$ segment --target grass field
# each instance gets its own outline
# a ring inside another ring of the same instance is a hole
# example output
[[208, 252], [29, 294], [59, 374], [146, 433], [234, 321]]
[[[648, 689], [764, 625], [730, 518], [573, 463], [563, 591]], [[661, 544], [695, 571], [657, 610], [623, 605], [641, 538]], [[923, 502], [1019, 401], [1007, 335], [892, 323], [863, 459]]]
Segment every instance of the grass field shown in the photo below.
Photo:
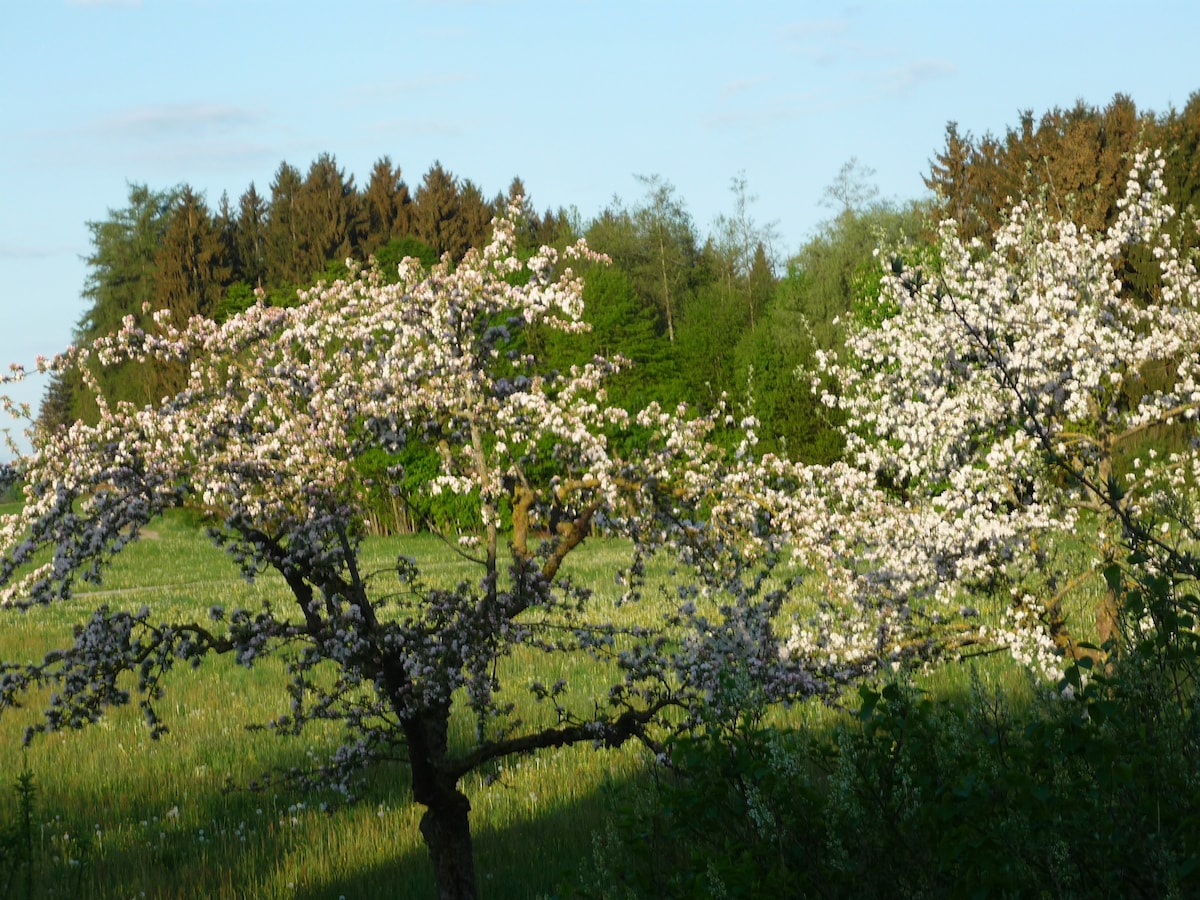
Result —
[[[282, 666], [273, 660], [247, 671], [222, 658], [199, 669], [174, 671], [160, 713], [172, 731], [162, 741], [152, 741], [136, 709], [117, 710], [88, 730], [39, 738], [23, 752], [20, 737], [39, 710], [36, 702], [0, 717], [0, 827], [16, 822], [16, 776], [27, 766], [35, 785], [33, 828], [36, 849], [32, 896], [119, 898], [349, 898], [430, 896], [434, 887], [417, 827], [420, 811], [410, 800], [405, 772], [399, 765], [375, 771], [363, 802], [328, 813], [319, 810], [320, 798], [280, 791], [251, 792], [243, 788], [268, 770], [288, 767], [334, 744], [335, 734], [315, 732], [298, 741], [244, 728], [285, 712]], [[642, 773], [648, 760], [635, 748], [596, 753], [589, 746], [542, 753], [491, 770], [498, 782], [484, 785], [482, 773], [468, 779], [481, 895], [500, 898], [554, 895], [559, 885], [569, 885], [592, 852], [593, 836], [606, 819], [606, 791]], [[265, 599], [285, 599], [282, 580], [268, 575], [251, 585], [242, 581], [228, 559], [182, 518], [168, 516], [117, 559], [101, 590], [80, 594], [68, 604], [0, 617], [0, 659], [32, 659], [69, 638], [71, 625], [101, 603], [135, 610], [145, 604], [166, 617], [205, 619], [210, 605], [256, 607]], [[423, 560], [427, 577], [451, 580], [460, 574], [455, 558], [430, 537], [368, 541], [364, 569], [385, 568], [400, 550]], [[611, 591], [622, 545], [589, 541], [573, 561], [581, 577]], [[955, 691], [967, 681], [962, 666], [931, 675], [932, 690]], [[795, 725], [820, 726], [836, 714], [818, 706], [789, 712]], [[986, 677], [1019, 680], [1000, 659], [986, 662]], [[24, 885], [10, 885], [11, 896], [23, 896]], [[549, 682], [558, 675], [538, 670], [537, 676]], [[7, 874], [0, 868], [0, 894]]]

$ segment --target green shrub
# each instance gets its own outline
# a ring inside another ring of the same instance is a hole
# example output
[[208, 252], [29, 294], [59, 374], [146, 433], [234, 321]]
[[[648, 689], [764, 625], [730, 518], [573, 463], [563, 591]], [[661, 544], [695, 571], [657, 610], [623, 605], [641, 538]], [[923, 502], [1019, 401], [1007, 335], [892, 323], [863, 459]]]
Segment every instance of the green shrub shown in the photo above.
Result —
[[967, 695], [935, 699], [909, 684], [894, 682], [860, 691], [861, 707], [827, 734], [811, 738], [785, 730], [744, 727], [711, 730], [674, 745], [669, 766], [620, 798], [612, 830], [598, 842], [597, 861], [580, 892], [585, 895], [671, 897], [1194, 897], [1200, 889], [1200, 729], [1188, 689], [1164, 677], [1158, 657], [1143, 653], [1124, 656], [1107, 674], [1093, 673], [1087, 663], [1070, 669], [1056, 693], [1019, 701], [974, 681]]

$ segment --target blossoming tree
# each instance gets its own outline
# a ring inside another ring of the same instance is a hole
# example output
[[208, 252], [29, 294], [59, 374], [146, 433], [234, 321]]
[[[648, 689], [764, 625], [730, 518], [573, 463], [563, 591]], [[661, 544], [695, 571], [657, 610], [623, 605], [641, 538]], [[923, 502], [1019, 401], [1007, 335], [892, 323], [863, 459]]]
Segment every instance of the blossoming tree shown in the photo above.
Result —
[[[1176, 212], [1165, 202], [1162, 154], [1144, 152], [1135, 159], [1115, 223], [1102, 234], [1092, 233], [1051, 212], [1045, 202], [1021, 201], [987, 246], [978, 240], [963, 243], [952, 220], [941, 224], [937, 265], [892, 267], [884, 279], [879, 304], [887, 313], [881, 324], [851, 328], [843, 354], [823, 356], [815, 385], [831, 379], [824, 402], [846, 411], [847, 465], [885, 490], [890, 499], [869, 516], [849, 515], [849, 543], [869, 553], [871, 587], [897, 598], [943, 594], [1033, 568], [1039, 536], [1053, 529], [1075, 529], [1081, 509], [1100, 513], [1102, 542], [1136, 537], [1138, 545], [1170, 550], [1198, 536], [1190, 505], [1200, 468], [1200, 283], [1192, 260], [1181, 255], [1172, 237]], [[1014, 621], [1005, 639], [1052, 670], [1069, 637], [1055, 631], [1045, 615], [1048, 602], [1015, 589]], [[1147, 247], [1158, 268], [1158, 294], [1149, 303], [1125, 290], [1119, 275], [1131, 246]], [[1111, 596], [1096, 613], [1099, 637], [1112, 637], [1117, 611]], [[1174, 452], [1142, 452], [1150, 430], [1173, 432]]]
[[[34, 447], [12, 470], [24, 484], [24, 507], [0, 522], [0, 603], [15, 609], [67, 599], [78, 581], [98, 580], [106, 563], [166, 508], [199, 504], [219, 522], [209, 533], [249, 579], [271, 570], [286, 582], [290, 603], [256, 610], [212, 608], [210, 621], [162, 621], [157, 611], [99, 608], [77, 630], [75, 642], [34, 663], [0, 663], [0, 712], [38, 684], [56, 687], [39, 731], [81, 726], [137, 695], [155, 736], [167, 729], [154, 710], [172, 665], [229, 653], [247, 667], [269, 652], [289, 655], [291, 709], [275, 726], [296, 734], [315, 719], [345, 723], [347, 741], [316, 775], [349, 791], [348, 772], [375, 758], [400, 758], [409, 763], [414, 800], [427, 807], [421, 825], [441, 897], [472, 897], [475, 889], [467, 799], [458, 786], [464, 775], [502, 757], [576, 743], [611, 746], [637, 739], [652, 747], [720, 694], [720, 680], [740, 671], [773, 698], [799, 697], [823, 690], [824, 676], [782, 652], [774, 623], [785, 593], [746, 576], [750, 558], [699, 513], [729, 465], [708, 438], [717, 421], [651, 407], [636, 417], [606, 402], [602, 378], [617, 364], [600, 359], [563, 375], [542, 375], [516, 339], [525, 327], [581, 330], [581, 285], [569, 264], [592, 255], [582, 243], [561, 254], [547, 247], [523, 262], [515, 257], [512, 219], [497, 220], [491, 245], [426, 271], [409, 259], [392, 286], [370, 272], [310, 291], [294, 309], [255, 307], [221, 325], [199, 317], [178, 330], [160, 316], [158, 331], [143, 333], [130, 319], [119, 333], [39, 364], [42, 369], [77, 370], [98, 397], [100, 421], [33, 435]], [[478, 511], [478, 533], [446, 536], [478, 575], [449, 589], [425, 582], [419, 561], [402, 558], [386, 573], [366, 571], [360, 562], [361, 486], [354, 474], [354, 460], [371, 447], [393, 451], [414, 441], [437, 449], [441, 469], [422, 489], [471, 497]], [[626, 609], [619, 616], [563, 573], [568, 555], [599, 527], [632, 538]], [[129, 358], [182, 363], [189, 373], [185, 389], [154, 406], [106, 403], [94, 372]], [[599, 696], [567, 681], [528, 684], [505, 663], [516, 651], [537, 656], [591, 657], [612, 680]], [[695, 573], [667, 613], [638, 611], [644, 554], [672, 544]], [[460, 707], [474, 714], [474, 737], [464, 746], [450, 740], [451, 718]], [[614, 436], [638, 428], [637, 456], [621, 457]], [[528, 690], [541, 713], [519, 719], [512, 699]]]

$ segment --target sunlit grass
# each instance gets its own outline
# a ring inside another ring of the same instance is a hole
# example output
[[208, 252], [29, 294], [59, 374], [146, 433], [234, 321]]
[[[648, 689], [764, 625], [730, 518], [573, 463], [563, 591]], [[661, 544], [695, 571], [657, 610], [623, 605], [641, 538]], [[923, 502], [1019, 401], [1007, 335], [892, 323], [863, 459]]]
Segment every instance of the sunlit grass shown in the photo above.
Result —
[[[24, 752], [20, 735], [38, 715], [38, 698], [0, 718], [0, 827], [13, 821], [15, 777], [27, 764], [36, 782], [37, 896], [231, 898], [430, 896], [434, 887], [417, 826], [422, 811], [412, 803], [403, 766], [380, 766], [358, 805], [323, 813], [321, 797], [295, 793], [281, 787], [253, 793], [244, 787], [268, 771], [288, 768], [336, 745], [337, 733], [315, 729], [298, 739], [245, 728], [287, 712], [282, 662], [268, 659], [249, 670], [219, 658], [196, 670], [181, 667], [171, 674], [158, 712], [171, 730], [163, 740], [152, 741], [137, 709], [114, 710], [98, 725], [81, 732], [40, 737]], [[571, 883], [606, 815], [606, 788], [639, 777], [649, 762], [638, 747], [596, 753], [587, 745], [510, 760], [464, 779], [470, 801], [481, 891], [485, 897], [533, 897]], [[283, 581], [269, 573], [248, 584], [228, 559], [183, 518], [160, 519], [115, 561], [102, 586], [82, 586], [71, 602], [0, 617], [0, 659], [34, 659], [69, 639], [72, 625], [101, 603], [134, 610], [149, 605], [153, 618], [207, 620], [210, 606], [257, 608], [264, 602], [287, 603]], [[361, 568], [385, 587], [398, 553], [419, 557], [426, 579], [443, 584], [478, 576], [450, 548], [429, 536], [367, 540]], [[602, 694], [607, 682], [602, 665], [588, 659], [554, 659], [520, 650], [506, 663], [512, 697], [531, 720], [542, 714], [521, 694], [531, 680], [570, 679], [578, 698]], [[615, 541], [588, 541], [569, 561], [577, 580], [595, 587], [594, 603], [607, 617], [623, 590], [615, 574], [628, 561], [628, 545]], [[977, 678], [1011, 692], [1029, 689], [1028, 678], [1001, 655], [972, 662]], [[671, 577], [664, 566], [643, 602], [616, 611], [628, 620], [657, 618], [671, 606]], [[829, 727], [843, 713], [814, 703], [771, 714], [773, 723], [812, 729]], [[972, 676], [967, 665], [950, 665], [923, 674], [921, 683], [933, 693], [965, 692]], [[472, 725], [465, 715], [456, 720], [461, 739]]]
[[[282, 663], [269, 659], [248, 670], [220, 658], [196, 670], [177, 668], [168, 678], [166, 697], [157, 706], [171, 733], [153, 742], [136, 708], [112, 711], [99, 724], [82, 732], [42, 736], [22, 752], [20, 735], [38, 717], [40, 696], [0, 719], [0, 823], [12, 821], [14, 776], [27, 764], [37, 784], [38, 895], [101, 897], [346, 897], [422, 896], [432, 894], [431, 873], [417, 827], [421, 810], [411, 802], [406, 773], [398, 764], [375, 771], [361, 804], [322, 813], [319, 798], [277, 789], [253, 793], [243, 788], [270, 770], [286, 769], [335, 746], [336, 733], [312, 729], [301, 740], [245, 729], [287, 712]], [[505, 762], [464, 780], [471, 802], [480, 880], [486, 896], [530, 896], [570, 879], [603, 816], [603, 786], [636, 776], [646, 762], [636, 747], [596, 754], [588, 745]], [[228, 559], [186, 521], [167, 516], [115, 560], [101, 586], [79, 585], [74, 600], [22, 613], [6, 612], [0, 623], [0, 659], [32, 660], [70, 640], [71, 627], [99, 604], [135, 610], [146, 604], [153, 618], [207, 621], [210, 606], [249, 608], [288, 601], [282, 580], [268, 573], [248, 585]], [[370, 539], [364, 546], [362, 569], [385, 583], [398, 552], [418, 556], [426, 579], [446, 585], [476, 575], [450, 549], [433, 538], [420, 536], [398, 540]], [[609, 604], [619, 591], [613, 575], [621, 548], [595, 541], [588, 567], [605, 570], [612, 590], [596, 601]], [[586, 693], [600, 680], [592, 665], [566, 663], [562, 673], [536, 672], [544, 680], [570, 674]], [[521, 677], [521, 666], [543, 666], [545, 661], [531, 654], [508, 662], [516, 671], [515, 686], [522, 689], [536, 674]], [[465, 716], [456, 725], [462, 732], [471, 727]]]

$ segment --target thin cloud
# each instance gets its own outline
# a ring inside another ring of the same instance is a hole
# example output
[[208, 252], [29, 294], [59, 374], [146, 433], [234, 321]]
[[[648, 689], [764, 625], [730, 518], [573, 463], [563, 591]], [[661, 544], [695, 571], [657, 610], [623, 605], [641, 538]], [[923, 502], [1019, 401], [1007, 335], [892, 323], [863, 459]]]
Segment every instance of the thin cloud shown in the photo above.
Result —
[[855, 35], [860, 19], [864, 16], [864, 7], [852, 5], [844, 8], [840, 16], [796, 21], [781, 26], [775, 31], [789, 53], [805, 58], [817, 65], [827, 67], [837, 64], [890, 55], [886, 51], [864, 45]]
[[193, 137], [200, 134], [228, 133], [260, 124], [261, 115], [247, 109], [215, 104], [191, 103], [152, 106], [133, 109], [84, 125], [79, 130], [84, 133], [102, 137], [158, 139], [176, 137]]
[[841, 18], [835, 19], [827, 18], [816, 20], [806, 20], [787, 24], [781, 27], [780, 31], [785, 40], [795, 42], [806, 42], [815, 38], [835, 36], [839, 36], [849, 31], [852, 26], [850, 18]]
[[110, 163], [135, 163], [161, 170], [198, 169], [209, 171], [237, 171], [251, 165], [277, 161], [281, 158], [281, 152], [277, 147], [263, 143], [232, 141], [206, 141], [201, 143], [189, 142], [172, 142], [165, 145], [148, 145], [135, 149], [122, 152], [111, 152], [107, 157]]
[[722, 99], [729, 99], [745, 93], [750, 92], [759, 87], [769, 83], [770, 79], [763, 77], [758, 78], [740, 79], [729, 83], [724, 86], [721, 91], [721, 95]]
[[277, 157], [277, 152], [262, 139], [265, 134], [277, 132], [259, 111], [241, 107], [209, 103], [183, 103], [130, 108], [62, 129], [33, 132], [27, 136], [39, 145], [42, 159], [64, 165], [78, 165], [81, 145], [87, 147], [87, 158], [91, 163], [124, 166], [134, 164], [160, 168], [171, 165], [214, 171], [224, 170]]
[[373, 131], [391, 138], [400, 137], [433, 137], [456, 138], [464, 136], [468, 130], [459, 122], [443, 119], [395, 119], [381, 122], [374, 126]]
[[896, 95], [908, 93], [926, 84], [956, 76], [960, 71], [956, 65], [948, 61], [933, 59], [926, 59], [912, 62], [883, 72], [873, 77], [887, 93]]
[[45, 259], [75, 252], [69, 248], [58, 247], [23, 245], [0, 241], [0, 260], [15, 260], [20, 261]]
[[138, 7], [142, 5], [140, 0], [66, 0], [66, 6], [87, 7], [106, 7], [117, 8], [122, 7], [127, 8]]
[[780, 34], [785, 44], [791, 52], [807, 58], [819, 65], [830, 65], [836, 62], [847, 49], [847, 42], [845, 38], [852, 28], [851, 18], [827, 18], [800, 21], [787, 24], [780, 29]]
[[376, 102], [381, 98], [401, 96], [409, 96], [457, 86], [471, 81], [474, 77], [465, 73], [450, 72], [446, 73], [431, 74], [408, 79], [377, 83], [361, 84], [349, 91], [349, 99], [356, 102]]
[[741, 130], [748, 128], [770, 127], [780, 123], [808, 117], [830, 105], [815, 90], [778, 98], [769, 103], [720, 110], [703, 117], [700, 124], [706, 129], [718, 131]]

